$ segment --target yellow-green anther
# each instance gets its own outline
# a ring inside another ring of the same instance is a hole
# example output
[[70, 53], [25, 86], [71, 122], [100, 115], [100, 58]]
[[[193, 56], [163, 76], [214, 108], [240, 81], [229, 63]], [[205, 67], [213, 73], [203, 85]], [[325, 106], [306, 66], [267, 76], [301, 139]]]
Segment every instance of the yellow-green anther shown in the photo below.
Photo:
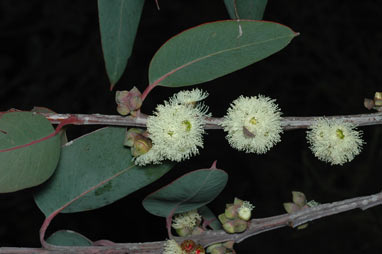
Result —
[[336, 136], [340, 139], [344, 139], [345, 136], [344, 135], [342, 130], [341, 129], [337, 129], [336, 132]]
[[187, 133], [188, 132], [190, 131], [192, 126], [190, 122], [187, 120], [185, 120], [181, 122], [183, 123], [181, 124], [185, 125]]
[[253, 125], [256, 125], [257, 123], [257, 121], [255, 117], [252, 117], [249, 122]]

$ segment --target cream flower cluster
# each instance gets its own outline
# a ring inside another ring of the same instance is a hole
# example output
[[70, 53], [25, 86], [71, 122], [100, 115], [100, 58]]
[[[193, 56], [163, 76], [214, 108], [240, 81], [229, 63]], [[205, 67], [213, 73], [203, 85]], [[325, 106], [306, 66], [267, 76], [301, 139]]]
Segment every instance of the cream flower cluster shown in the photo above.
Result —
[[226, 132], [228, 132], [226, 137], [228, 140], [231, 146], [241, 151], [245, 151], [247, 153], [254, 153], [261, 154], [265, 153], [278, 142], [280, 141], [280, 133], [282, 133], [281, 122], [281, 112], [274, 100], [264, 96], [260, 95], [259, 96], [247, 97], [241, 96], [232, 102], [231, 106], [228, 111], [221, 124]]
[[184, 253], [180, 246], [175, 240], [171, 239], [172, 240], [167, 240], [164, 244], [163, 254], [182, 254]]
[[361, 137], [363, 132], [355, 130], [356, 126], [348, 122], [345, 122], [340, 120], [321, 118], [313, 123], [308, 132], [307, 130], [307, 139], [311, 149], [315, 156], [321, 160], [329, 163], [333, 165], [341, 165], [352, 160], [355, 156], [359, 154], [364, 143]]
[[203, 147], [204, 119], [207, 115], [205, 106], [196, 103], [205, 98], [207, 94], [198, 89], [187, 92], [183, 91], [173, 96], [169, 101], [165, 101], [163, 105], [158, 105], [153, 116], [149, 116], [147, 120], [147, 130], [153, 145], [151, 149], [146, 153], [134, 159], [136, 164], [142, 166], [152, 163], [157, 164], [166, 159], [178, 162], [198, 154], [198, 149]]
[[192, 229], [202, 220], [202, 218], [199, 213], [195, 210], [180, 214], [176, 216], [175, 216], [174, 220], [172, 224], [172, 227], [175, 229], [187, 228]]

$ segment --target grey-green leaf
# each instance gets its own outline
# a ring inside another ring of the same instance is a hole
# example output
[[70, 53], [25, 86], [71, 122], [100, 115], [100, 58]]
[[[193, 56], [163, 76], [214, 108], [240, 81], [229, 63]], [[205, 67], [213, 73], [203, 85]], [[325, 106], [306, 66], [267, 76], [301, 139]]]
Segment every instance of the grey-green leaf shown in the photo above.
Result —
[[237, 21], [229, 20], [204, 24], [187, 30], [175, 36], [166, 42], [155, 54], [150, 64], [149, 71], [149, 80], [152, 87], [159, 85], [169, 87], [179, 87], [193, 85], [209, 81], [243, 68], [267, 57], [284, 48], [297, 34], [289, 28], [285, 26], [274, 22], [256, 21]]
[[[4, 151], [0, 152], [0, 193], [13, 192], [26, 188], [35, 186], [40, 184], [47, 180], [53, 173], [57, 165], [60, 155], [60, 137], [57, 135], [46, 140], [20, 148], [14, 150]], [[55, 131], [49, 121], [44, 117], [38, 114], [29, 112], [13, 112], [0, 115], [0, 150], [4, 150], [31, 143], [48, 136]]]
[[48, 243], [52, 245], [61, 246], [90, 246], [92, 245], [92, 241], [84, 236], [76, 232], [68, 230], [59, 230], [61, 231], [57, 231], [50, 236], [46, 241]]
[[263, 15], [268, 1], [266, 0], [224, 0], [224, 2], [228, 12], [231, 19], [242, 19], [261, 20], [263, 19]]
[[42, 188], [35, 196], [35, 200], [38, 206], [46, 216], [72, 202], [74, 202], [62, 211], [68, 213], [90, 210], [105, 206], [151, 183], [159, 178], [171, 169], [173, 164], [165, 163], [160, 165], [143, 167], [135, 166], [129, 149], [123, 146], [125, 132], [125, 128], [111, 127], [107, 127], [93, 132], [68, 143], [63, 147], [60, 162], [54, 175]]
[[106, 69], [111, 84], [111, 88], [118, 82], [126, 67], [129, 56], [130, 58], [144, 3], [144, 0], [98, 0], [99, 21], [102, 45]]
[[167, 217], [177, 213], [180, 213], [195, 209], [205, 205], [210, 202], [222, 191], [226, 184], [228, 179], [227, 173], [222, 170], [213, 167], [209, 169], [202, 169], [190, 172], [177, 179], [171, 183], [152, 193], [143, 200], [143, 206], [147, 211], [156, 216]]

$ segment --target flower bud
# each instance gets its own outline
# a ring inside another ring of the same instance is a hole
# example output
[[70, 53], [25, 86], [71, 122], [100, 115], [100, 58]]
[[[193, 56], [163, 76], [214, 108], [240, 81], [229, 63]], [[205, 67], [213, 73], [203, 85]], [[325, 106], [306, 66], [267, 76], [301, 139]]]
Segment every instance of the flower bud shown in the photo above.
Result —
[[129, 91], [116, 91], [116, 93], [115, 100], [118, 106], [117, 107], [117, 111], [122, 115], [126, 115], [130, 113], [131, 112], [136, 111], [141, 107], [142, 103], [141, 94], [139, 90], [135, 87], [134, 87]]
[[221, 213], [218, 217], [219, 221], [223, 224], [229, 221], [229, 219], [225, 216], [224, 212], [222, 215]]
[[233, 246], [235, 242], [233, 241], [226, 241], [228, 242], [224, 242], [223, 245], [225, 247], [229, 249], [233, 249]]
[[233, 221], [234, 229], [235, 233], [239, 233], [243, 232], [247, 229], [248, 225], [248, 223], [247, 222], [240, 219], [237, 219]]
[[226, 248], [222, 246], [218, 247], [217, 247], [213, 249], [212, 248], [211, 254], [225, 254], [226, 252]]
[[227, 221], [227, 222], [223, 224], [223, 228], [227, 233], [231, 233], [231, 234], [235, 233], [235, 230], [234, 221]]
[[234, 200], [234, 205], [239, 207], [243, 205], [244, 201], [240, 199], [235, 197]]
[[121, 115], [125, 116], [129, 114], [130, 113], [130, 109], [127, 106], [120, 104], [117, 107], [117, 112]]
[[129, 92], [127, 98], [127, 105], [131, 111], [135, 111], [139, 109], [141, 107], [142, 103], [141, 95], [142, 95], [140, 91], [134, 86]]
[[364, 100], [364, 106], [369, 110], [371, 110], [375, 105], [374, 100], [366, 98]]
[[190, 235], [192, 234], [190, 233], [192, 233], [190, 228], [185, 227], [183, 228], [179, 228], [175, 229], [175, 230], [180, 237], [184, 237]]
[[300, 207], [303, 207], [306, 203], [307, 201], [304, 193], [296, 191], [292, 191], [292, 199], [294, 203]]
[[134, 142], [133, 146], [131, 148], [131, 152], [132, 156], [137, 157], [146, 153], [151, 149], [152, 145], [152, 144], [151, 140], [140, 135]]
[[287, 203], [283, 203], [284, 208], [287, 212], [288, 213], [292, 213], [296, 212], [301, 209], [299, 206], [294, 203], [288, 202]]
[[145, 131], [143, 129], [137, 128], [132, 128], [128, 129], [125, 135], [124, 146], [132, 147], [135, 141], [139, 135], [139, 134], [142, 135]]
[[237, 218], [237, 209], [238, 207], [234, 205], [231, 206], [226, 208], [225, 211], [225, 217], [229, 219], [233, 219]]
[[207, 247], [206, 251], [209, 253], [212, 253], [213, 250], [217, 248], [222, 247], [222, 244], [220, 243], [216, 243], [218, 244], [213, 244]]

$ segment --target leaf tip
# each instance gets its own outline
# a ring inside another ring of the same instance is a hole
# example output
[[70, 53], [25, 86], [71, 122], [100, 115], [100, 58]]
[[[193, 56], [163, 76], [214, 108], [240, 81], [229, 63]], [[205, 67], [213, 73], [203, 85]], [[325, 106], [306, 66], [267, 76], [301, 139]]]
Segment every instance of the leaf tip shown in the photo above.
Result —
[[215, 160], [211, 166], [211, 169], [217, 169], [216, 166], [217, 160]]

